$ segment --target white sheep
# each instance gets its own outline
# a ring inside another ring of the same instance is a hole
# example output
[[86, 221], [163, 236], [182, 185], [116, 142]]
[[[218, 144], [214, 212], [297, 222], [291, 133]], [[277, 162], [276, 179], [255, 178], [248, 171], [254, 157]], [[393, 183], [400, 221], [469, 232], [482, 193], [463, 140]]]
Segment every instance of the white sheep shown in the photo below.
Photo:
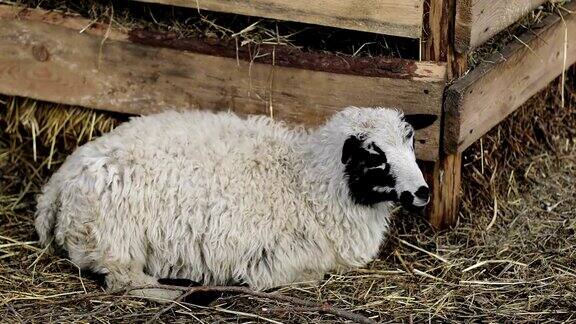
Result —
[[[414, 155], [414, 129], [426, 125], [409, 126], [423, 117], [404, 116], [396, 109], [349, 107], [336, 114], [324, 125], [313, 131], [290, 127], [266, 117], [254, 116], [244, 119], [230, 113], [188, 112], [170, 112], [135, 118], [75, 151], [49, 181], [38, 198], [36, 228], [42, 245], [64, 248], [76, 266], [105, 274], [108, 290], [155, 285], [160, 278], [183, 278], [206, 284], [245, 284], [259, 290], [299, 281], [320, 279], [328, 271], [363, 266], [376, 256], [387, 230], [392, 204], [397, 201], [408, 207], [422, 207], [429, 201], [429, 192]], [[179, 292], [157, 289], [139, 289], [131, 293], [158, 300], [178, 298]]]

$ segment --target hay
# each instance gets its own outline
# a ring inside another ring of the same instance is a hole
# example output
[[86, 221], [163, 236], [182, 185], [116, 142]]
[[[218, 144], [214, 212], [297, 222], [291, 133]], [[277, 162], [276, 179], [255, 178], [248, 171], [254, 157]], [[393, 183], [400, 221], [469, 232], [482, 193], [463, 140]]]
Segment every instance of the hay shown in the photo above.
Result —
[[[410, 215], [401, 215], [395, 219], [392, 233], [379, 259], [362, 269], [343, 274], [333, 274], [318, 284], [303, 283], [280, 288], [279, 293], [309, 301], [320, 302], [361, 314], [378, 321], [468, 321], [473, 320], [501, 322], [570, 321], [576, 312], [576, 194], [573, 184], [576, 179], [576, 68], [572, 68], [566, 79], [566, 106], [561, 110], [557, 80], [465, 153], [463, 200], [460, 222], [453, 231], [435, 233], [424, 220]], [[285, 302], [245, 295], [221, 297], [208, 307], [183, 303], [166, 310], [164, 306], [117, 294], [104, 294], [97, 278], [81, 272], [67, 260], [45, 253], [37, 246], [33, 225], [34, 196], [53, 170], [76, 145], [78, 137], [83, 142], [108, 130], [119, 122], [117, 116], [76, 108], [66, 108], [24, 99], [2, 98], [0, 109], [0, 215], [2, 222], [0, 233], [0, 302], [4, 321], [79, 321], [126, 322], [150, 320], [160, 311], [159, 320], [165, 322], [203, 321], [316, 322], [332, 322], [341, 320], [331, 315], [300, 308]], [[52, 170], [47, 168], [48, 160], [52, 161]], [[34, 141], [37, 158], [34, 162]]]

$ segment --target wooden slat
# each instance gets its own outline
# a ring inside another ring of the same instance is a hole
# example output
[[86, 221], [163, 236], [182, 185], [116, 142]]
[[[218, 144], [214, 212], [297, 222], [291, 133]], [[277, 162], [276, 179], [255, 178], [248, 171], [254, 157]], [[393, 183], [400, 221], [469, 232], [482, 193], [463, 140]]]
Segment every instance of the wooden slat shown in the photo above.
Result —
[[422, 25], [423, 0], [293, 0], [137, 0], [142, 2], [163, 4], [245, 15], [300, 22], [363, 31], [406, 37], [417, 38], [421, 37]]
[[[273, 114], [275, 118], [310, 126], [317, 125], [339, 109], [349, 105], [398, 107], [408, 113], [427, 113], [439, 116], [445, 82], [446, 66], [436, 63], [414, 62], [415, 73], [412, 77], [395, 78], [369, 77], [314, 71], [239, 61], [230, 58], [218, 57], [130, 43], [125, 33], [112, 29], [104, 42], [102, 37], [108, 28], [95, 23], [86, 29], [90, 22], [82, 18], [35, 10], [20, 11], [10, 6], [0, 6], [0, 93], [27, 97], [54, 102], [136, 114], [147, 114], [174, 107], [180, 109], [194, 109], [231, 110], [239, 113], [258, 114]], [[420, 159], [435, 160], [439, 150], [439, 119], [435, 124], [417, 133], [417, 153]]]
[[448, 59], [450, 36], [449, 22], [451, 14], [450, 9], [450, 2], [454, 0], [428, 0], [426, 8], [426, 11], [424, 23], [425, 36], [422, 41], [423, 45], [421, 48], [421, 52], [422, 56], [425, 60], [446, 62]]
[[482, 44], [490, 38], [520, 19], [520, 18], [548, 0], [456, 0], [456, 7], [455, 47], [461, 53], [465, 53]]
[[446, 92], [445, 150], [449, 152], [462, 151], [511, 113], [555, 78], [576, 61], [576, 3], [572, 2], [566, 5], [566, 9], [571, 10], [572, 14], [563, 11], [563, 20], [557, 16], [550, 16], [544, 20], [541, 27], [528, 32], [519, 37], [522, 42], [516, 41], [505, 47], [502, 53], [493, 55], [467, 75], [455, 82]]
[[[441, 149], [438, 160], [433, 166], [427, 165], [424, 170], [426, 178], [432, 192], [431, 201], [427, 208], [430, 224], [437, 229], [443, 229], [453, 226], [457, 223], [461, 195], [460, 191], [461, 177], [461, 154], [446, 154]], [[460, 76], [466, 68], [466, 55], [460, 55], [454, 51], [453, 38], [450, 34], [450, 28], [455, 18], [455, 0], [430, 0], [425, 23], [428, 36], [423, 47], [423, 57], [428, 60], [441, 61], [448, 61], [448, 76], [450, 80]]]

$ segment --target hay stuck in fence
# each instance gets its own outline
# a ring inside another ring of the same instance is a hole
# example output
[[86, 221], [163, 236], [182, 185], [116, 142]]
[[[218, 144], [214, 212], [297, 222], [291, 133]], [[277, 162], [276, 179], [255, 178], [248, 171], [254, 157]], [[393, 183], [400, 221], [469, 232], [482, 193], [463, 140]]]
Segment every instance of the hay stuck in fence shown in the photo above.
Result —
[[517, 36], [526, 33], [531, 33], [534, 29], [539, 27], [545, 19], [551, 15], [555, 15], [566, 16], [569, 12], [564, 5], [572, 0], [549, 0], [525, 15], [516, 22], [503, 30], [469, 53], [468, 58], [468, 66], [471, 70], [483, 62], [491, 62], [490, 57], [494, 54], [501, 54], [504, 47], [511, 43], [519, 42], [526, 46]]
[[0, 0], [0, 4], [5, 3], [13, 4], [29, 8], [38, 8], [80, 15], [92, 21], [107, 24], [126, 33], [138, 29], [173, 33], [180, 39], [188, 38], [201, 40], [211, 44], [233, 44], [238, 47], [249, 48], [254, 57], [260, 55], [260, 46], [288, 47], [308, 52], [330, 53], [345, 57], [349, 56], [368, 57], [382, 56], [409, 59], [419, 59], [419, 40], [371, 33], [332, 28], [315, 25], [223, 13], [219, 13], [189, 8], [143, 3], [132, 1], [119, 1], [99, 0], [95, 1], [81, 0]]
[[[416, 60], [420, 59], [421, 40], [364, 32], [346, 30], [301, 23], [207, 11], [196, 9], [135, 2], [131, 1], [117, 2], [106, 0], [91, 1], [87, 0], [0, 0], [0, 4], [10, 4], [30, 8], [38, 8], [80, 15], [92, 21], [105, 24], [128, 33], [135, 30], [148, 30], [156, 32], [168, 32], [177, 36], [178, 40], [189, 39], [197, 39], [212, 45], [219, 44], [226, 46], [232, 44], [238, 48], [247, 48], [253, 58], [260, 57], [270, 51], [260, 49], [267, 46], [282, 47], [315, 53], [334, 54], [342, 58], [353, 57], [376, 57], [399, 58]], [[569, 0], [549, 0], [504, 30], [468, 55], [468, 67], [472, 69], [495, 53], [500, 53], [505, 45], [519, 40], [516, 36], [535, 28], [547, 17], [554, 14], [566, 15], [568, 10], [563, 7]]]
[[[379, 259], [362, 269], [339, 275], [333, 274], [317, 284], [305, 283], [279, 288], [276, 293], [310, 302], [323, 303], [379, 321], [480, 320], [497, 322], [510, 321], [520, 323], [546, 320], [569, 321], [576, 317], [576, 194], [573, 185], [576, 180], [576, 69], [572, 67], [565, 84], [566, 98], [565, 107], [560, 107], [559, 80], [552, 84], [466, 152], [463, 189], [464, 197], [460, 223], [451, 231], [436, 234], [423, 219], [410, 215], [401, 215], [395, 219], [393, 229]], [[7, 321], [122, 321], [127, 322], [157, 319], [164, 322], [190, 321], [333, 322], [342, 319], [311, 308], [297, 306], [287, 302], [246, 295], [223, 296], [207, 306], [182, 303], [170, 307], [118, 294], [104, 294], [98, 279], [88, 273], [82, 273], [68, 260], [46, 253], [37, 245], [33, 225], [34, 196], [53, 171], [76, 145], [107, 131], [119, 122], [118, 116], [77, 108], [63, 107], [26, 99], [2, 98], [0, 106], [0, 291], [1, 317]]]

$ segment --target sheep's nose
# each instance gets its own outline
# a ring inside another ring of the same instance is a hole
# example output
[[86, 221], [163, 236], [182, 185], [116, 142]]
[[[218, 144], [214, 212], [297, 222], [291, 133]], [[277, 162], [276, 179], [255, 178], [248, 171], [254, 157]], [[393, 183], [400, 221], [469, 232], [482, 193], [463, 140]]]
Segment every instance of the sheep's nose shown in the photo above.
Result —
[[422, 199], [420, 200], [428, 201], [428, 200], [430, 196], [430, 192], [429, 188], [425, 186], [421, 186], [414, 194], [417, 198]]

